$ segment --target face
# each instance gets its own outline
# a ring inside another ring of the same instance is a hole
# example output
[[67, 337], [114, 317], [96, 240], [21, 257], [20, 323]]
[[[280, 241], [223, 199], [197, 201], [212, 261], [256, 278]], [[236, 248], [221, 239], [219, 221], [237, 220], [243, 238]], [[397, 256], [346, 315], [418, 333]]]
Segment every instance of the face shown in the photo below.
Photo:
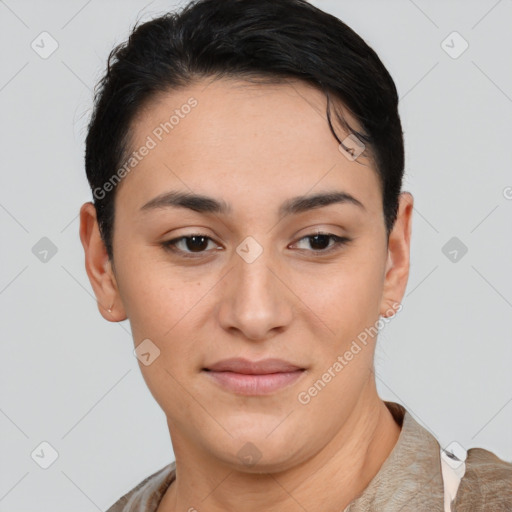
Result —
[[[100, 303], [115, 306], [113, 316], [100, 308], [105, 318], [118, 321], [129, 317], [135, 345], [143, 344], [147, 365], [139, 362], [146, 384], [166, 415], [176, 454], [181, 446], [223, 463], [253, 471], [246, 458], [258, 459], [258, 470], [284, 469], [308, 459], [334, 437], [364, 395], [372, 392], [374, 337], [361, 335], [377, 325], [379, 315], [390, 316], [390, 308], [401, 300], [407, 279], [407, 224], [398, 223], [388, 249], [378, 175], [365, 154], [352, 161], [341, 152], [327, 125], [324, 94], [301, 82], [266, 86], [225, 79], [205, 82], [155, 98], [134, 121], [131, 150], [152, 146], [117, 187], [113, 270], [108, 262], [95, 275], [92, 261], [106, 263], [97, 237], [89, 244], [91, 268], [87, 269]], [[343, 113], [353, 128], [361, 128], [344, 108]], [[82, 214], [82, 236], [86, 231], [85, 209]], [[164, 124], [177, 111], [171, 128]]]

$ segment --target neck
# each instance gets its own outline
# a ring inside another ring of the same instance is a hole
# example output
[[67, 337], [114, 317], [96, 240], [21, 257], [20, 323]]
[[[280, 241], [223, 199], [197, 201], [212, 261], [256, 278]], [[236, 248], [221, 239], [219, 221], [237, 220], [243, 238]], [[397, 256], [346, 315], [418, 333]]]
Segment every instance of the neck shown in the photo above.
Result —
[[301, 509], [311, 512], [327, 512], [344, 510], [346, 506], [364, 490], [376, 474], [394, 447], [400, 434], [400, 428], [383, 402], [378, 396], [373, 382], [370, 398], [362, 397], [345, 423], [334, 438], [329, 441], [324, 448], [313, 457], [284, 472], [259, 474], [236, 471], [205, 457], [190, 443], [171, 432], [176, 456], [176, 480], [170, 485], [161, 502], [157, 512], [174, 512], [180, 510], [197, 510], [206, 509], [210, 512], [233, 510], [280, 512], [294, 512]]

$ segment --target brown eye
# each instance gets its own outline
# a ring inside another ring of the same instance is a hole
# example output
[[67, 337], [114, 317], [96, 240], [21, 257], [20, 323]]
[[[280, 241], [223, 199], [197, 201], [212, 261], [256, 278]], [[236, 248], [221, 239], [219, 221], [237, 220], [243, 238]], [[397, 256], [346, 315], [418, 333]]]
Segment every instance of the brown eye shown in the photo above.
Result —
[[340, 237], [336, 235], [328, 233], [314, 233], [301, 238], [298, 243], [306, 240], [309, 248], [304, 249], [314, 253], [326, 254], [336, 250], [351, 241], [346, 237]]
[[192, 236], [185, 238], [185, 244], [186, 248], [192, 252], [199, 252], [206, 249], [208, 245], [208, 238], [203, 236]]
[[315, 249], [325, 250], [329, 245], [331, 238], [329, 235], [322, 234], [318, 234], [311, 237], [309, 237], [311, 247]]
[[195, 257], [190, 255], [194, 253], [199, 254], [207, 252], [209, 243], [214, 241], [209, 237], [202, 234], [194, 234], [192, 235], [179, 237], [162, 243], [161, 245], [167, 250], [178, 253], [184, 257]]

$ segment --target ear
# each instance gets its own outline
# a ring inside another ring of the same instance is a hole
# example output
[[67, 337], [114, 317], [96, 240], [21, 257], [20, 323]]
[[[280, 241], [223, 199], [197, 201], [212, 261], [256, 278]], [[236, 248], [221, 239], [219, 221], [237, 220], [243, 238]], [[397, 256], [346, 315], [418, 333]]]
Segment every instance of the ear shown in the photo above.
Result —
[[412, 215], [414, 199], [412, 195], [408, 192], [402, 192], [399, 197], [399, 206], [397, 216], [394, 227], [390, 233], [388, 243], [388, 254], [385, 272], [385, 278], [381, 303], [380, 308], [380, 315], [384, 317], [389, 317], [394, 315], [401, 306], [401, 301], [404, 295], [408, 280], [410, 264], [410, 244], [412, 228]]
[[[124, 320], [127, 318], [121, 299], [112, 265], [107, 253], [106, 248], [101, 237], [97, 220], [96, 211], [93, 202], [88, 202], [83, 204], [80, 210], [80, 237], [85, 253], [85, 265], [86, 271], [98, 302], [98, 308], [102, 316], [108, 321], [117, 322]], [[110, 307], [112, 312], [107, 311]]]

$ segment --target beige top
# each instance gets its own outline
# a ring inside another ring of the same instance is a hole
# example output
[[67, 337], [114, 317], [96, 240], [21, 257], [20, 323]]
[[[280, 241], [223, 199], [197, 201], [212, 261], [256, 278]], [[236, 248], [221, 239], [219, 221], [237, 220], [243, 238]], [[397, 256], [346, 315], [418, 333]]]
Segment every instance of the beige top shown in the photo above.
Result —
[[[386, 405], [401, 428], [401, 433], [395, 446], [377, 473], [363, 492], [348, 505], [343, 512], [441, 512], [445, 511], [443, 480], [441, 465], [440, 445], [429, 432], [415, 421], [401, 404], [385, 401]], [[503, 461], [491, 452], [480, 448], [468, 449], [465, 464], [465, 473], [460, 482], [452, 508], [452, 512], [512, 512], [512, 463]], [[165, 492], [175, 477], [175, 461], [146, 478], [109, 508], [107, 512], [155, 512]]]

